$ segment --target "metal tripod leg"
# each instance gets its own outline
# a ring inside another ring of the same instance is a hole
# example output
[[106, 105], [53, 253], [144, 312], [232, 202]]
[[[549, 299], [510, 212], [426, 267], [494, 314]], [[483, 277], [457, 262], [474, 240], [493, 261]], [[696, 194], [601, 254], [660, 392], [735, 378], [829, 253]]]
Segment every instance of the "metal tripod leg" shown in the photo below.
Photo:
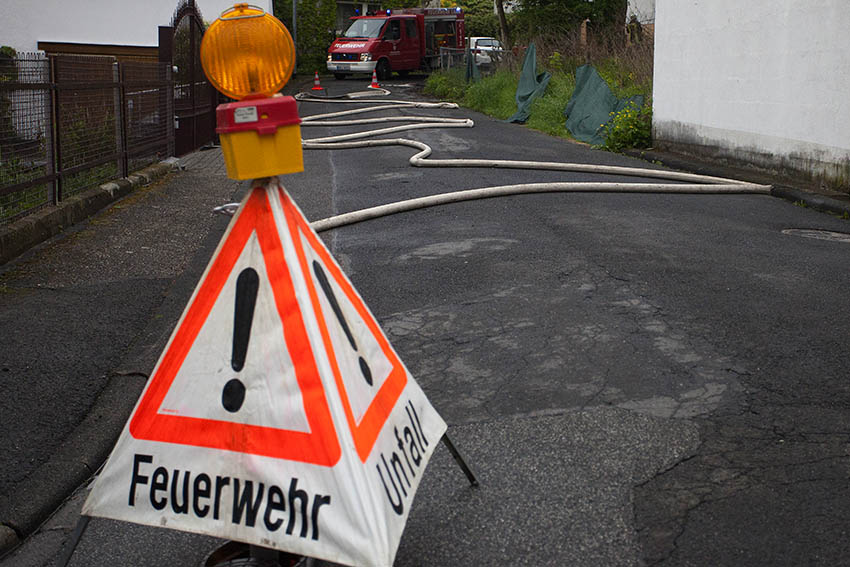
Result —
[[464, 460], [447, 435], [448, 434], [444, 434], [441, 440], [445, 445], [466, 476], [472, 486], [480, 486], [474, 474]]

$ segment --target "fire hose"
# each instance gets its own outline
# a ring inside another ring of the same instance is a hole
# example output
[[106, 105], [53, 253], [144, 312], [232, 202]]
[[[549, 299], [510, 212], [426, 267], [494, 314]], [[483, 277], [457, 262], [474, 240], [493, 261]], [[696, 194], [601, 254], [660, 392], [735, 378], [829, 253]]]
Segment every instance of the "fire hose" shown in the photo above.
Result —
[[391, 93], [385, 89], [377, 89], [333, 97], [318, 97], [300, 92], [295, 98], [301, 102], [346, 103], [366, 103], [372, 106], [303, 117], [301, 127], [324, 126], [351, 126], [399, 121], [407, 124], [341, 135], [301, 140], [303, 149], [345, 149], [392, 146], [406, 146], [418, 150], [409, 160], [410, 165], [416, 167], [450, 167], [495, 168], [559, 171], [628, 176], [664, 180], [674, 183], [641, 182], [637, 183], [587, 182], [559, 182], [529, 183], [495, 186], [438, 194], [386, 204], [341, 214], [315, 221], [310, 224], [318, 232], [324, 231], [392, 214], [457, 202], [511, 195], [551, 192], [664, 193], [681, 194], [770, 194], [771, 186], [718, 177], [655, 169], [559, 162], [483, 159], [428, 159], [433, 149], [423, 142], [402, 138], [366, 139], [403, 131], [434, 128], [470, 128], [475, 125], [471, 119], [427, 116], [402, 116], [336, 120], [338, 118], [384, 110], [406, 108], [425, 108], [456, 109], [458, 104], [443, 102], [421, 102], [397, 100], [368, 100], [368, 96], [385, 96]]

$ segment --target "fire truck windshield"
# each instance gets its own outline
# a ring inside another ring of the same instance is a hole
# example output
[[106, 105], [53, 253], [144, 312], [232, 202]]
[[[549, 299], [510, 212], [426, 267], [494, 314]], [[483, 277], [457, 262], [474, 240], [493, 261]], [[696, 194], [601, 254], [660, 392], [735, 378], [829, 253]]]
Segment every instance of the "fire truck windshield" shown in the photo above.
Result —
[[368, 19], [358, 19], [354, 21], [344, 34], [344, 37], [349, 38], [375, 38], [379, 37], [383, 26], [386, 21], [386, 18], [370, 18]]

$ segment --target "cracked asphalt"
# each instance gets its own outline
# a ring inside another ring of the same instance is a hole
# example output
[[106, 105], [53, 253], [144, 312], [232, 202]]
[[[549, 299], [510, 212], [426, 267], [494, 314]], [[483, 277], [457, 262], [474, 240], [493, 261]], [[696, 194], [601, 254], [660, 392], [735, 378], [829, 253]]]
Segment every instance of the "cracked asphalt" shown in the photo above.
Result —
[[[478, 464], [500, 463], [501, 474], [528, 480], [541, 508], [533, 517], [492, 503], [489, 518], [500, 518], [486, 544], [479, 543], [486, 519], [469, 543], [474, 553], [448, 543], [443, 563], [462, 564], [477, 557], [480, 563], [607, 565], [850, 565], [850, 482], [850, 384], [847, 380], [848, 304], [841, 298], [850, 250], [845, 244], [788, 236], [784, 228], [809, 228], [850, 232], [848, 222], [773, 198], [751, 196], [561, 195], [511, 197], [425, 210], [334, 231], [332, 246], [415, 376], [451, 427], [477, 431], [465, 440], [482, 446]], [[334, 195], [316, 217], [368, 206], [390, 194], [446, 191], [551, 178], [525, 172], [477, 170], [410, 170], [392, 151], [307, 153], [327, 173]], [[647, 165], [504, 125], [465, 110], [449, 115], [473, 117], [477, 126], [469, 132], [421, 131], [408, 136], [433, 145], [436, 157], [493, 157]], [[608, 503], [570, 485], [585, 472], [576, 462], [576, 448], [545, 444], [539, 449], [551, 467], [552, 485], [525, 475], [537, 466], [526, 428], [561, 419], [549, 427], [580, 435], [586, 418], [616, 448], [610, 460], [602, 440], [582, 456], [608, 472], [618, 458], [631, 474], [600, 474], [596, 480], [610, 489], [627, 484], [620, 514], [601, 518], [596, 513]], [[428, 538], [409, 528], [397, 564], [420, 564], [405, 546]], [[469, 524], [455, 511], [457, 525], [438, 532], [447, 541]], [[426, 489], [418, 498], [448, 515], [451, 498], [438, 505]], [[311, 203], [299, 178], [286, 185]], [[617, 428], [637, 416], [647, 420], [628, 429]], [[635, 465], [636, 454], [652, 461], [645, 470]], [[511, 502], [508, 486], [496, 493]], [[423, 540], [416, 551], [433, 552]]]
[[[469, 240], [444, 231], [422, 237], [425, 227], [417, 222], [381, 227], [386, 241], [410, 243], [416, 233], [427, 243], [381, 267], [362, 254], [354, 274], [393, 270], [395, 289], [410, 289], [411, 302], [381, 300], [378, 289], [360, 286], [361, 293], [374, 297], [395, 345], [450, 423], [500, 423], [505, 415], [526, 416], [568, 409], [578, 414], [610, 410], [605, 417], [615, 423], [625, 414], [612, 412], [615, 407], [682, 427], [664, 434], [671, 446], [679, 445], [675, 462], [644, 477], [635, 476], [631, 503], [634, 556], [554, 555], [572, 564], [725, 565], [846, 564], [850, 464], [845, 347], [847, 306], [834, 294], [846, 277], [846, 248], [784, 237], [779, 227], [823, 225], [848, 230], [840, 222], [771, 199], [733, 198], [732, 202], [710, 199], [582, 198], [565, 212], [554, 197], [515, 207], [508, 224], [492, 204], [478, 204], [476, 226]], [[422, 281], [442, 282], [442, 291], [426, 305], [412, 305], [414, 285]], [[717, 230], [721, 215], [738, 219], [733, 230]], [[452, 249], [477, 251], [438, 258], [434, 251]], [[612, 536], [622, 533], [608, 522], [594, 527]], [[571, 464], [564, 463], [563, 480], [577, 473]], [[618, 458], [631, 458], [626, 437]], [[576, 523], [565, 520], [561, 528], [573, 534]], [[455, 290], [449, 282], [465, 282]]]
[[[850, 308], [840, 295], [847, 280], [849, 244], [789, 236], [782, 229], [803, 228], [850, 232], [846, 221], [767, 196], [540, 194], [461, 203], [387, 217], [321, 234], [445, 422], [453, 440], [478, 475], [482, 486], [472, 490], [445, 449], [438, 448], [419, 487], [395, 565], [849, 565], [850, 385], [846, 377]], [[441, 192], [528, 181], [588, 179], [584, 175], [502, 170], [414, 169], [406, 164], [410, 149], [305, 151], [305, 172], [284, 177], [283, 183], [311, 220], [387, 202]], [[181, 248], [179, 215], [151, 233], [161, 239], [162, 273], [125, 258], [119, 245], [109, 254], [128, 261], [116, 268], [114, 293], [97, 295], [104, 304], [134, 303], [136, 323], [158, 315], [172, 326], [192, 287], [172, 283], [198, 273], [220, 227], [212, 226], [170, 261], [168, 241]], [[422, 130], [404, 135], [433, 145], [436, 157], [486, 157], [648, 166], [645, 162], [594, 150], [460, 109], [440, 115], [473, 118], [477, 127], [467, 130]], [[94, 518], [79, 543], [69, 565], [200, 565], [219, 540]], [[0, 566], [51, 565], [68, 541], [86, 490], [82, 486], [34, 536]], [[174, 174], [160, 189], [172, 200], [184, 186], [197, 188], [181, 208], [203, 210], [239, 191], [220, 171], [220, 153], [206, 152], [206, 167]], [[135, 372], [153, 359], [167, 336], [150, 332], [134, 338], [132, 325], [114, 337], [123, 356], [117, 356], [98, 332], [90, 340], [105, 352], [93, 370], [82, 366], [72, 376], [114, 371]], [[109, 291], [111, 278], [99, 276], [72, 286], [82, 296], [96, 284]], [[34, 270], [20, 289], [59, 285]], [[301, 103], [301, 115], [340, 110], [336, 105]], [[320, 127], [302, 130], [304, 139], [348, 131]], [[91, 257], [92, 274], [109, 274], [111, 261]], [[146, 198], [128, 207], [144, 218], [156, 202]], [[396, 85], [392, 98], [421, 98], [417, 90]], [[327, 85], [342, 91], [364, 86], [353, 80]], [[94, 363], [74, 353], [62, 355], [80, 365]], [[435, 111], [405, 110], [422, 116]]]

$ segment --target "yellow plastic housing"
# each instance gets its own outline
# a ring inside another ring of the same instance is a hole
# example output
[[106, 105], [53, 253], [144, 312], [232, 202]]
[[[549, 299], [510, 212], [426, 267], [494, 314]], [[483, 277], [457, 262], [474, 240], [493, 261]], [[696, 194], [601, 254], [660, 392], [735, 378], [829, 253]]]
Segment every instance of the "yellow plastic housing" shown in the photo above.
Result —
[[233, 179], [245, 180], [303, 171], [303, 157], [299, 124], [278, 127], [274, 134], [262, 135], [254, 131], [242, 131], [219, 135], [228, 176]]
[[201, 42], [200, 53], [202, 66], [207, 77], [215, 88], [227, 96], [239, 100], [269, 96], [281, 90], [291, 76], [295, 61], [295, 53], [293, 41], [286, 27], [277, 19], [259, 8], [245, 4], [237, 4], [224, 12], [206, 31]]

